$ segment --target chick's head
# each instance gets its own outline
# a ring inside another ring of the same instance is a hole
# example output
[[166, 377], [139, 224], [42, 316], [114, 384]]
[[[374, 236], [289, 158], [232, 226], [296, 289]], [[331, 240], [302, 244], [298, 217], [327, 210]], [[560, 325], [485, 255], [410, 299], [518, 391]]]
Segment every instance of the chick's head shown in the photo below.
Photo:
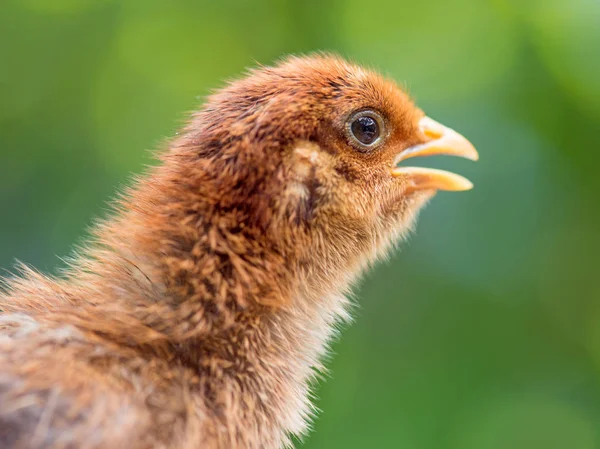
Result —
[[204, 109], [197, 113], [187, 129], [180, 150], [188, 170], [202, 174], [202, 183], [197, 186], [215, 211], [235, 214], [234, 221], [256, 230], [282, 247], [298, 246], [309, 256], [320, 257], [334, 265], [343, 260], [372, 259], [385, 250], [409, 228], [420, 208], [439, 190], [465, 190], [471, 187], [469, 181], [457, 175], [439, 170], [412, 167], [398, 167], [399, 161], [415, 156], [447, 154], [477, 159], [477, 152], [465, 138], [427, 117], [396, 83], [373, 72], [333, 56], [320, 55], [309, 57], [292, 57], [276, 66], [252, 70], [246, 78], [233, 82], [210, 97]]

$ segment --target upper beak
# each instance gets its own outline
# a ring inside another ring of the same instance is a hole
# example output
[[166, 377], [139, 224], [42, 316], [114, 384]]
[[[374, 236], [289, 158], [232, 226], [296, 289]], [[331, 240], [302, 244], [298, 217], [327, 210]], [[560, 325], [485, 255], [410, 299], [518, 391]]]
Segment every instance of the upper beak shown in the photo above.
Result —
[[411, 157], [441, 155], [449, 155], [462, 157], [475, 161], [480, 157], [472, 144], [464, 137], [453, 130], [442, 125], [429, 117], [423, 117], [419, 123], [420, 131], [431, 140], [425, 143], [416, 145], [403, 150], [397, 157], [392, 168], [392, 175], [397, 176], [406, 176], [410, 191], [419, 190], [437, 190], [460, 191], [472, 189], [473, 185], [470, 181], [463, 177], [447, 171], [417, 167], [401, 167], [395, 166], [400, 162]]

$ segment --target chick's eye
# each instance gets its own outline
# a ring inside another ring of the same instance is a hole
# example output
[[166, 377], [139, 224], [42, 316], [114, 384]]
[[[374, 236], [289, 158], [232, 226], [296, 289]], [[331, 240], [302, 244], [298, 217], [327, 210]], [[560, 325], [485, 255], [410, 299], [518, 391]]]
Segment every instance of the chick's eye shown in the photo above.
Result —
[[365, 116], [357, 118], [352, 124], [351, 129], [354, 137], [362, 143], [366, 145], [370, 145], [379, 137], [380, 133], [379, 127], [377, 122], [371, 117]]
[[361, 111], [350, 118], [347, 129], [351, 143], [363, 150], [369, 149], [376, 146], [380, 142], [383, 135], [383, 120], [379, 115], [372, 111]]

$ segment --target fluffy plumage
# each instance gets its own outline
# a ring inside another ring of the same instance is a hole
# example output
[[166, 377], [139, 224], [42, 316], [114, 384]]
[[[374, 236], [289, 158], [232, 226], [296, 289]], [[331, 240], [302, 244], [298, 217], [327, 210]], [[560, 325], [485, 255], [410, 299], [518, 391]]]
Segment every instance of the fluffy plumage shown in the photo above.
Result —
[[[288, 59], [276, 67], [257, 69], [213, 95], [160, 156], [160, 163], [124, 193], [113, 216], [97, 227], [87, 249], [73, 261], [64, 278], [49, 278], [24, 267], [0, 296], [0, 438], [1, 448], [208, 448], [280, 448], [290, 443], [289, 435], [305, 433], [311, 414], [308, 386], [339, 320], [347, 319], [348, 289], [369, 264], [384, 254], [410, 227], [420, 207], [441, 187], [414, 175], [391, 173], [401, 151], [431, 142], [432, 136], [422, 129], [423, 114], [393, 82], [331, 55]], [[385, 121], [386, 134], [378, 147], [367, 151], [349, 140], [347, 121], [353, 113], [367, 108], [379, 112]]]

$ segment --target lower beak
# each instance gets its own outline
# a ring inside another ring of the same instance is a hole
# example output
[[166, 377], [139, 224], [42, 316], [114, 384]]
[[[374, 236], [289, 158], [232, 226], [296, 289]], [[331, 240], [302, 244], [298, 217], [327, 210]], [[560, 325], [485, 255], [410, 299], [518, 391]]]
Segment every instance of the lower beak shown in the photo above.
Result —
[[419, 126], [422, 133], [431, 140], [425, 143], [413, 146], [404, 150], [397, 156], [392, 169], [392, 175], [407, 178], [409, 191], [422, 190], [433, 190], [462, 191], [471, 189], [473, 185], [470, 181], [463, 177], [447, 171], [417, 167], [398, 167], [397, 164], [406, 159], [422, 156], [445, 155], [457, 156], [476, 161], [479, 157], [477, 152], [471, 143], [464, 137], [453, 130], [442, 125], [429, 117], [424, 117], [419, 121]]

